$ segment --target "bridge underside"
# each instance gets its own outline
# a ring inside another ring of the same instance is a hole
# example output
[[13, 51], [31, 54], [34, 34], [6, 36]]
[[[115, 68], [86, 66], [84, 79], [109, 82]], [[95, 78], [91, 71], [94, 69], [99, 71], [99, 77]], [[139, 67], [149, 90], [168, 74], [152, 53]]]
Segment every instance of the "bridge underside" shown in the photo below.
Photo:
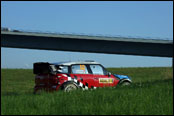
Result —
[[34, 49], [51, 50], [70, 51], [84, 52], [97, 53], [119, 54], [132, 55], [150, 56], [167, 57], [173, 57], [173, 43], [157, 43], [141, 42], [121, 41], [106, 40], [88, 39], [82, 39], [84, 38], [79, 39], [75, 38], [59, 37], [37, 36], [33, 35], [11, 34], [5, 34], [1, 33], [1, 47], [21, 48]]

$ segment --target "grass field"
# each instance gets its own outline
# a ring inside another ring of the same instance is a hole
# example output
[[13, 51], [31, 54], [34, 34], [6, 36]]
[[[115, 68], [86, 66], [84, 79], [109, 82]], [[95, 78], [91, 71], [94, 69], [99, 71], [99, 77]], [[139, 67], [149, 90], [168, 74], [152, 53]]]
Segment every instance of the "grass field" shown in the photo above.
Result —
[[33, 95], [34, 80], [34, 76], [31, 69], [1, 69], [1, 115], [7, 115], [11, 114], [22, 115], [46, 115], [53, 114], [62, 115], [60, 114], [66, 115], [70, 114], [85, 115], [89, 114], [98, 115], [159, 115], [172, 115], [173, 113], [173, 68], [165, 67], [159, 67], [157, 68], [108, 68], [108, 70], [114, 73], [119, 74], [123, 74], [128, 75], [132, 77], [133, 84], [128, 87], [124, 87], [118, 86], [115, 88], [100, 88], [95, 90], [85, 91], [79, 90], [69, 93], [65, 93], [60, 91], [52, 93], [43, 93], [40, 95]]

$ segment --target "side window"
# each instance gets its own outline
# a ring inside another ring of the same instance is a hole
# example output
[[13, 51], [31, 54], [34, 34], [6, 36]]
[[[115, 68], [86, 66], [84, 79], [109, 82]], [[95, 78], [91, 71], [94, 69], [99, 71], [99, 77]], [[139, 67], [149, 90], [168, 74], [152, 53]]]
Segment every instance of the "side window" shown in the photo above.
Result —
[[57, 71], [60, 71], [60, 73], [68, 73], [68, 66], [61, 66], [63, 65], [59, 66], [61, 65], [56, 65]]
[[104, 75], [103, 68], [99, 65], [90, 65], [90, 67], [92, 71], [93, 75], [94, 74]]
[[62, 73], [68, 73], [68, 66], [63, 66], [62, 71]]
[[72, 65], [71, 69], [72, 67], [72, 73], [75, 74], [89, 74], [86, 66], [84, 65]]

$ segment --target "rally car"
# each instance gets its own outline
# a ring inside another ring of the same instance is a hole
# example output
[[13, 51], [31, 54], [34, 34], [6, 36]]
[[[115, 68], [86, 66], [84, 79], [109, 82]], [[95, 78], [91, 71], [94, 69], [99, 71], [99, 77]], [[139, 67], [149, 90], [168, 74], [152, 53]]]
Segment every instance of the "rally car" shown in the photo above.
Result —
[[119, 84], [122, 85], [128, 85], [132, 82], [129, 76], [123, 75], [112, 74], [105, 69], [101, 64], [93, 61], [84, 61], [82, 62], [63, 62], [55, 63], [41, 62], [37, 62], [33, 64], [33, 71], [35, 75], [35, 82], [34, 93], [36, 93], [41, 90], [52, 91], [65, 90], [63, 91], [68, 92], [80, 88], [84, 90], [93, 89], [95, 89], [99, 87], [113, 87]]

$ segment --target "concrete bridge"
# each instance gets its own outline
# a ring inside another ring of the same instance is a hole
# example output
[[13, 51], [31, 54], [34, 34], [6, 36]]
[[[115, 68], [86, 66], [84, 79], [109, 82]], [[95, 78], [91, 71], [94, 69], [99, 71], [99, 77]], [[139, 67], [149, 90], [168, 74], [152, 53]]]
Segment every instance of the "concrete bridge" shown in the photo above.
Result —
[[1, 47], [20, 48], [33, 49], [48, 50], [69, 51], [70, 51], [97, 53], [119, 54], [130, 55], [153, 56], [164, 57], [173, 57], [173, 40], [168, 40], [148, 39], [137, 38], [117, 37], [96, 36], [79, 35], [65, 34], [41, 33], [29, 32], [21, 32], [17, 30], [11, 31], [5, 30], [1, 30]]

